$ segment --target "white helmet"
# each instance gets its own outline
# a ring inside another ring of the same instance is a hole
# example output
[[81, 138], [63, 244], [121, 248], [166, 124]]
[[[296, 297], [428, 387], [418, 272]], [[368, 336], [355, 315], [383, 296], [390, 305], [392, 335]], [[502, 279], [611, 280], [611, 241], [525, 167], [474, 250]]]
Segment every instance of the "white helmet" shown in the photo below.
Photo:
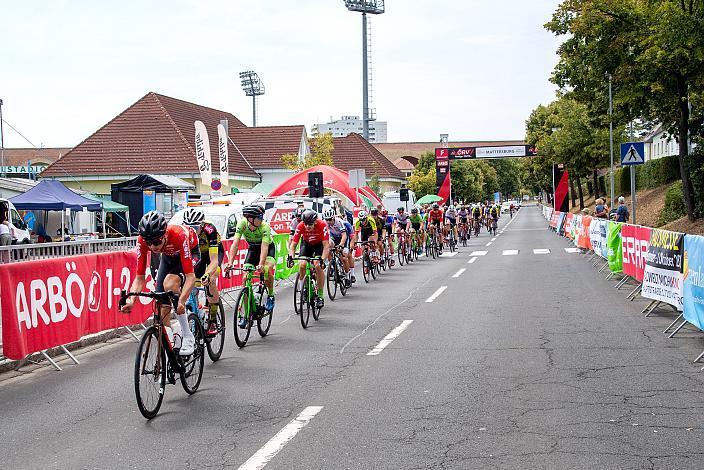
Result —
[[205, 218], [204, 214], [202, 211], [195, 208], [188, 208], [184, 213], [183, 220], [185, 225], [192, 226], [199, 226], [204, 222]]
[[323, 213], [323, 218], [326, 219], [331, 219], [335, 218], [335, 212], [333, 208], [327, 208]]
[[366, 220], [368, 216], [368, 214], [366, 211], [362, 210], [358, 212], [358, 219], [361, 221]]
[[448, 211], [454, 212], [455, 211], [455, 207], [454, 205], [450, 205], [448, 209]]

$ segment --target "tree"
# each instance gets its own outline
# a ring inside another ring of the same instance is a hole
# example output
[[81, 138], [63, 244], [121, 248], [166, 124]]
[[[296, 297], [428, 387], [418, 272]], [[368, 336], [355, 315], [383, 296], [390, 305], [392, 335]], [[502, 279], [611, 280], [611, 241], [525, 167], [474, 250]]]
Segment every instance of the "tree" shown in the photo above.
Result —
[[415, 194], [418, 199], [428, 194], [436, 194], [436, 177], [435, 168], [423, 171], [416, 168], [408, 178], [408, 186]]
[[328, 132], [308, 139], [310, 153], [301, 159], [298, 154], [286, 154], [281, 157], [281, 161], [286, 168], [298, 171], [313, 167], [319, 165], [324, 165], [333, 166], [333, 160], [332, 155], [334, 148], [334, 143], [332, 133]]
[[[593, 96], [603, 103], [605, 84], [609, 76], [613, 77], [614, 91], [615, 117], [617, 123], [624, 124], [639, 117], [660, 122], [680, 143], [679, 161], [688, 218], [694, 220], [696, 197], [692, 187], [686, 144], [691, 126], [695, 135], [701, 134], [702, 116], [702, 97], [704, 90], [704, 3], [700, 0], [564, 0], [545, 27], [557, 35], [568, 37], [558, 49], [560, 60], [553, 73], [552, 81], [562, 88], [571, 90], [580, 101], [586, 102]], [[693, 104], [694, 116], [690, 116], [689, 104]]]

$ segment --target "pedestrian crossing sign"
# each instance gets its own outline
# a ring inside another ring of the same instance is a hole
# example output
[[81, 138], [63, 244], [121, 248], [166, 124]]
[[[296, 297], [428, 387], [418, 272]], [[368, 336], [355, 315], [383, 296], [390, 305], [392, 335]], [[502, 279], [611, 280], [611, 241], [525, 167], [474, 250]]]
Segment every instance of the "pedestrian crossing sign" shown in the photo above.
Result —
[[644, 142], [628, 142], [621, 144], [621, 165], [636, 165], [644, 163]]

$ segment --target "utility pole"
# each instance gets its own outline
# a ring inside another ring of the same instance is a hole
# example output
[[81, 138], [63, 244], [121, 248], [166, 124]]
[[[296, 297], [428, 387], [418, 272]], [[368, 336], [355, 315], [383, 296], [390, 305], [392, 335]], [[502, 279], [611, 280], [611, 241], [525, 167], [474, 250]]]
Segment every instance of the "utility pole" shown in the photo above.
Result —
[[609, 95], [609, 125], [610, 147], [610, 197], [611, 201], [610, 206], [612, 209], [614, 206], [614, 161], [613, 138], [613, 112], [612, 89], [612, 77], [609, 73], [609, 85], [608, 89]]
[[2, 167], [2, 177], [6, 176], [5, 166], [4, 149], [4, 135], [3, 126], [2, 111], [3, 101], [4, 100], [0, 99], [0, 164]]

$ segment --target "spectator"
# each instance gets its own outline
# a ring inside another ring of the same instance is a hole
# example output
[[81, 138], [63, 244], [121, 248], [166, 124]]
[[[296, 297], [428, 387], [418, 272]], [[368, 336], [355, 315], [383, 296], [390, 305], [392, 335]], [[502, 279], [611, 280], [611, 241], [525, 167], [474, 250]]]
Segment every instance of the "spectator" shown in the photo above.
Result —
[[[8, 212], [3, 210], [2, 215], [2, 220], [0, 223], [0, 246], [10, 246], [12, 243], [12, 239], [11, 228], [7, 216]], [[10, 258], [10, 251], [3, 250], [1, 254], [0, 258], [3, 263], [9, 262]]]
[[609, 209], [605, 202], [603, 198], [599, 198], [596, 200], [596, 204], [594, 212], [594, 216], [600, 218], [608, 218], [608, 215]]
[[628, 222], [630, 215], [627, 207], [625, 203], [625, 199], [622, 195], [618, 198], [619, 206], [616, 211], [616, 222], [620, 222], [624, 223]]

